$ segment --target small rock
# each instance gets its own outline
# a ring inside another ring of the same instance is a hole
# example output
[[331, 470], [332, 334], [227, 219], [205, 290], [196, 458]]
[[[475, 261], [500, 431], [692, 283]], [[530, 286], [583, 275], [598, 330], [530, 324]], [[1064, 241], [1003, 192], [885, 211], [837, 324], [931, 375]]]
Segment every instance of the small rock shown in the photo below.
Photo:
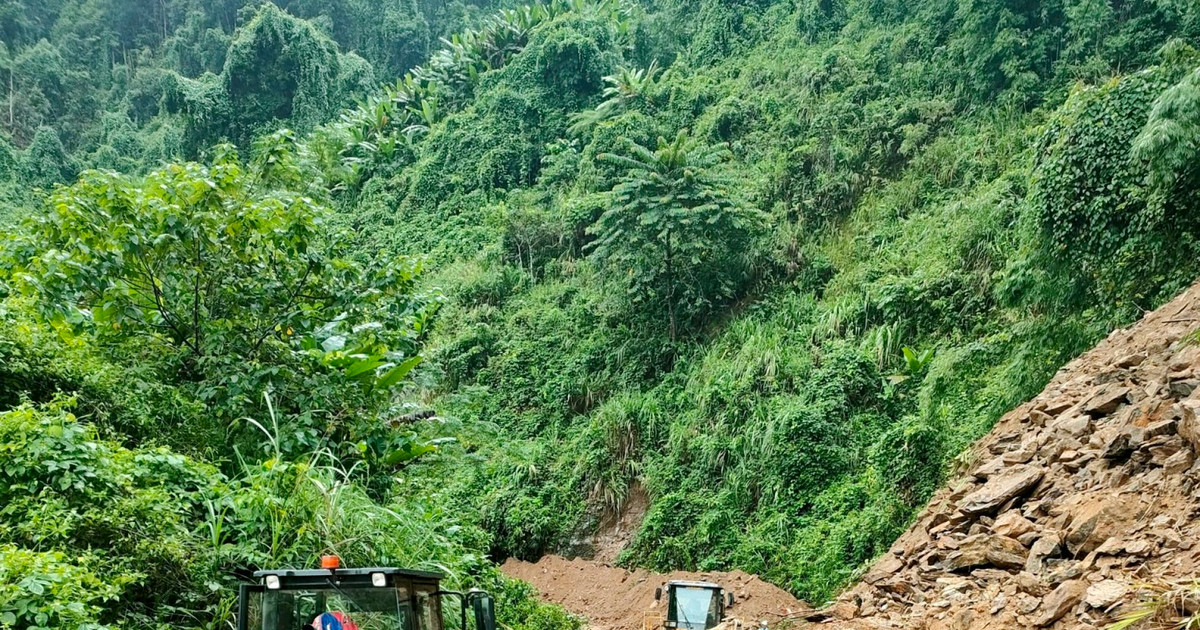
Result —
[[1179, 475], [1189, 470], [1195, 462], [1195, 457], [1193, 453], [1190, 449], [1183, 449], [1166, 459], [1163, 465], [1164, 474], [1169, 475]]
[[1178, 434], [1186, 440], [1191, 446], [1194, 451], [1200, 452], [1200, 420], [1197, 415], [1195, 406], [1200, 405], [1200, 401], [1190, 400], [1180, 405], [1181, 417], [1178, 428]]
[[1169, 371], [1176, 372], [1183, 371], [1191, 368], [1193, 364], [1198, 358], [1194, 347], [1188, 346], [1173, 358], [1168, 367]]
[[1040, 468], [1024, 465], [1017, 465], [1002, 473], [989, 479], [983, 487], [966, 496], [958, 509], [966, 515], [976, 516], [991, 513], [1009, 501], [1025, 493], [1040, 481], [1044, 473]]
[[1093, 553], [1101, 555], [1114, 555], [1120, 553], [1124, 548], [1124, 542], [1116, 537], [1111, 537], [1099, 546]]
[[1005, 570], [989, 568], [981, 568], [972, 571], [970, 575], [973, 579], [978, 580], [998, 582], [1008, 580], [1012, 574]]
[[985, 480], [1004, 471], [1009, 466], [1004, 460], [1004, 456], [1002, 455], [992, 459], [973, 470], [971, 474], [977, 478]]
[[1048, 589], [1048, 585], [1044, 582], [1025, 570], [1016, 574], [1014, 581], [1017, 587], [1021, 592], [1040, 597], [1046, 593]]
[[1125, 543], [1125, 552], [1130, 555], [1137, 556], [1147, 556], [1153, 548], [1153, 545], [1148, 541], [1143, 539], [1139, 539]]
[[1142, 364], [1148, 356], [1145, 352], [1137, 352], [1124, 355], [1118, 358], [1112, 365], [1118, 368], [1129, 368], [1136, 367]]
[[1060, 548], [1060, 543], [1057, 536], [1046, 535], [1038, 539], [1033, 545], [1029, 553], [1025, 567], [1026, 571], [1032, 574], [1038, 574], [1045, 570], [1045, 566], [1044, 559], [1057, 554]]
[[972, 585], [965, 583], [947, 586], [941, 590], [940, 596], [951, 601], [962, 601], [967, 600], [972, 589]]
[[993, 533], [1003, 536], [1020, 540], [1022, 536], [1035, 530], [1036, 526], [1030, 521], [1013, 509], [1000, 515], [996, 520], [992, 526]]
[[1002, 461], [1008, 465], [1028, 463], [1036, 454], [1036, 450], [1022, 448], [1017, 450], [1008, 452], [1001, 456]]
[[1016, 540], [1005, 536], [981, 534], [964, 540], [960, 549], [949, 555], [942, 565], [943, 570], [952, 572], [982, 566], [993, 566], [1005, 569], [1017, 570], [1025, 566], [1028, 552], [1022, 544]]
[[1093, 584], [1087, 588], [1084, 601], [1092, 608], [1105, 609], [1120, 601], [1129, 592], [1129, 588], [1121, 582], [1109, 579]]
[[1151, 463], [1154, 465], [1164, 467], [1167, 460], [1171, 457], [1180, 452], [1181, 445], [1173, 443], [1169, 443], [1153, 447], [1149, 449], [1151, 457]]
[[891, 554], [888, 554], [873, 566], [871, 571], [864, 576], [862, 581], [868, 584], [873, 584], [880, 582], [894, 574], [904, 566], [903, 560]]
[[1065, 470], [1074, 473], [1086, 466], [1096, 458], [1097, 454], [1095, 451], [1087, 451], [1079, 454], [1078, 456], [1071, 460], [1062, 462]]
[[1126, 484], [1129, 480], [1131, 475], [1128, 466], [1123, 466], [1123, 467], [1110, 471], [1107, 478], [1107, 486], [1110, 488], [1118, 488]]
[[1047, 581], [1051, 584], [1056, 585], [1072, 580], [1080, 578], [1083, 573], [1083, 566], [1079, 563], [1075, 562], [1071, 562], [1060, 566], [1056, 569], [1047, 577]]
[[1096, 417], [1109, 415], [1125, 402], [1129, 393], [1129, 388], [1111, 383], [1098, 387], [1084, 404], [1083, 407], [1086, 412]]
[[1018, 595], [1017, 612], [1023, 615], [1027, 615], [1033, 612], [1041, 605], [1042, 601], [1040, 598], [1027, 594]]
[[1172, 527], [1175, 523], [1175, 519], [1168, 515], [1163, 514], [1157, 516], [1150, 521], [1150, 528], [1167, 528]]
[[802, 616], [806, 621], [817, 622], [825, 622], [832, 619], [845, 620], [849, 620], [858, 615], [859, 609], [858, 605], [854, 602], [843, 599], [838, 601], [830, 607], [819, 610], [813, 610]]
[[857, 605], [849, 601], [839, 601], [834, 605], [830, 611], [835, 618], [842, 620], [850, 620], [857, 616], [859, 609]]
[[1034, 543], [1041, 534], [1039, 531], [1031, 531], [1017, 537], [1017, 539], [1023, 546], [1030, 547]]
[[1082, 414], [1077, 416], [1066, 418], [1061, 418], [1053, 423], [1051, 427], [1055, 429], [1060, 430], [1074, 437], [1080, 437], [1086, 434], [1091, 430], [1092, 424], [1092, 419], [1087, 415]]
[[1038, 410], [1050, 416], [1056, 416], [1071, 408], [1075, 403], [1065, 397], [1061, 397], [1054, 400], [1043, 403], [1038, 406]]
[[1063, 583], [1042, 600], [1042, 612], [1034, 622], [1036, 626], [1041, 627], [1049, 626], [1061, 618], [1083, 599], [1087, 589], [1087, 584], [1080, 580], [1071, 580]]
[[1192, 378], [1187, 380], [1173, 381], [1168, 386], [1170, 394], [1174, 397], [1181, 399], [1189, 396], [1200, 387], [1200, 382]]
[[1003, 593], [999, 593], [994, 599], [989, 610], [990, 614], [995, 615], [1004, 610], [1008, 602], [1008, 597]]
[[1173, 418], [1167, 418], [1152, 423], [1143, 428], [1142, 435], [1143, 440], [1150, 440], [1159, 436], [1172, 435], [1177, 434], [1178, 422]]
[[1109, 460], [1115, 462], [1122, 462], [1126, 460], [1131, 456], [1135, 449], [1133, 436], [1131, 431], [1124, 430], [1111, 437], [1104, 447], [1102, 456], [1105, 460]]
[[1179, 533], [1173, 529], [1159, 529], [1150, 531], [1150, 534], [1162, 541], [1162, 544], [1165, 549], [1180, 549], [1183, 545], [1183, 540]]
[[1072, 511], [1070, 523], [1066, 532], [1065, 541], [1069, 551], [1074, 555], [1085, 554], [1094, 550], [1111, 537], [1120, 532], [1126, 509], [1122, 502], [1113, 500], [1087, 502]]

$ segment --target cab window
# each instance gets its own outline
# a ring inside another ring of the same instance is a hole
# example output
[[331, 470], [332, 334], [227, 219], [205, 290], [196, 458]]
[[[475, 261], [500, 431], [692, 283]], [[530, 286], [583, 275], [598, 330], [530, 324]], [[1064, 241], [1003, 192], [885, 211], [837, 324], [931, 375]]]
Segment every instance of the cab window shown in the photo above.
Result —
[[416, 625], [416, 630], [442, 630], [440, 603], [440, 599], [434, 595], [436, 591], [436, 586], [428, 584], [413, 584]]
[[409, 588], [399, 585], [394, 588], [357, 587], [304, 589], [250, 593], [248, 624], [247, 630], [297, 630], [307, 624], [312, 624], [322, 613], [329, 613], [350, 621], [360, 630], [414, 630], [414, 610]]

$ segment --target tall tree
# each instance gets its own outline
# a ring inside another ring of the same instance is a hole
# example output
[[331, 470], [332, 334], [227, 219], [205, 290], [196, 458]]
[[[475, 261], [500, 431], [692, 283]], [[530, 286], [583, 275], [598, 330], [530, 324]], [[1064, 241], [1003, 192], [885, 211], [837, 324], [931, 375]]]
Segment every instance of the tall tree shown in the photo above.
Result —
[[669, 339], [675, 340], [679, 334], [680, 321], [705, 316], [717, 302], [733, 297], [748, 277], [750, 244], [766, 223], [766, 215], [733, 199], [716, 167], [731, 156], [725, 145], [708, 145], [691, 138], [684, 129], [671, 142], [659, 136], [657, 147], [652, 149], [629, 141], [627, 155], [602, 154], [599, 158], [626, 168], [625, 174], [611, 192], [613, 204], [590, 230], [598, 238], [593, 244], [592, 256], [620, 277], [625, 277], [636, 300], [660, 304], [666, 314]]
[[[1134, 150], [1136, 156], [1148, 162], [1151, 167], [1151, 180], [1160, 193], [1164, 193], [1182, 179], [1196, 176], [1200, 171], [1197, 159], [1200, 154], [1200, 65], [1178, 83], [1164, 92], [1155, 102], [1146, 125], [1135, 141]], [[1199, 62], [1193, 50], [1191, 55], [1192, 61]]]

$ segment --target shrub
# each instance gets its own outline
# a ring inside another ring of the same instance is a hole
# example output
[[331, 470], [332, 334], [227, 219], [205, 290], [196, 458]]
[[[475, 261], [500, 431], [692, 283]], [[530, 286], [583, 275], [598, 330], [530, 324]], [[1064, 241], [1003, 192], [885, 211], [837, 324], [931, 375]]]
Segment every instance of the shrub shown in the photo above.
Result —
[[9, 544], [0, 544], [0, 628], [30, 630], [106, 630], [110, 627], [99, 622], [104, 612], [101, 605], [117, 598], [124, 580], [113, 581], [109, 576], [102, 578], [83, 567], [103, 560], [93, 555], [83, 555], [74, 564], [62, 552], [35, 552]]

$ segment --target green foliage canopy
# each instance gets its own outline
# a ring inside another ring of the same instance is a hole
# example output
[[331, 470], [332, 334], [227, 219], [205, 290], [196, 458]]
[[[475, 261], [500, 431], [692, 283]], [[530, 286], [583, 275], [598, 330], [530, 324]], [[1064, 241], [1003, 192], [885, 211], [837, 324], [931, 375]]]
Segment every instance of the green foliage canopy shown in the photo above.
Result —
[[271, 187], [284, 156], [275, 154], [248, 170], [227, 147], [209, 167], [194, 163], [174, 165], [139, 178], [98, 171], [87, 172], [76, 185], [58, 189], [48, 202], [48, 212], [33, 219], [23, 240], [16, 247], [20, 278], [62, 317], [75, 317], [73, 311], [87, 314], [100, 332], [115, 330], [165, 340], [199, 358], [218, 354], [260, 358], [269, 339], [282, 341], [301, 336], [340, 317], [359, 324], [367, 311], [391, 309], [387, 301], [409, 292], [414, 268], [404, 269], [403, 263], [377, 274], [375, 285], [356, 284], [363, 273], [355, 265], [338, 258], [319, 229], [327, 211], [309, 196]]

